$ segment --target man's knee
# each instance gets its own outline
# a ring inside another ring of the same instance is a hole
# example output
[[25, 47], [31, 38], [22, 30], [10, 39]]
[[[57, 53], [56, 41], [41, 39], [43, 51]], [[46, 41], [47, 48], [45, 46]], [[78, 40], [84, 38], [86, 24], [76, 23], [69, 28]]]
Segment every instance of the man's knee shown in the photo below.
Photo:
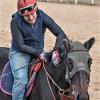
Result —
[[19, 76], [15, 76], [14, 79], [14, 84], [24, 86], [26, 86], [28, 82], [28, 77], [23, 76], [25, 75], [21, 76], [23, 75], [17, 75]]

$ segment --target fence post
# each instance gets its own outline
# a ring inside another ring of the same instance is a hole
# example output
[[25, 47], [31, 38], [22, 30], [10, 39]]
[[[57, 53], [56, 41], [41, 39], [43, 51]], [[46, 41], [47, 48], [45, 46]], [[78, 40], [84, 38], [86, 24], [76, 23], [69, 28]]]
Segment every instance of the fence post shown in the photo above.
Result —
[[79, 1], [75, 0], [75, 4], [78, 4], [78, 2]]
[[44, 0], [47, 2], [48, 2], [48, 0]]
[[60, 0], [61, 4], [63, 1], [64, 0]]
[[91, 3], [94, 4], [94, 0], [91, 0]]

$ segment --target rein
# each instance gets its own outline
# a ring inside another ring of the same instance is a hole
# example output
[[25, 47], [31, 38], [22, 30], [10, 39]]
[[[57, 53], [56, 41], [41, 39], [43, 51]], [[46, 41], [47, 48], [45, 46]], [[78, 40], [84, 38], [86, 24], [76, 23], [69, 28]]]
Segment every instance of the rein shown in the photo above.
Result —
[[[65, 95], [66, 93], [69, 94], [70, 90], [70, 89], [63, 90], [65, 89], [63, 89], [55, 82], [46, 69], [44, 65], [44, 62], [43, 64], [43, 68], [46, 74], [47, 81], [52, 95], [53, 96], [53, 100], [57, 100], [54, 94], [50, 84], [49, 79], [50, 79], [55, 86], [59, 89], [59, 92], [61, 100], [70, 100], [74, 100], [73, 97]], [[68, 98], [69, 98], [70, 99], [68, 99]]]

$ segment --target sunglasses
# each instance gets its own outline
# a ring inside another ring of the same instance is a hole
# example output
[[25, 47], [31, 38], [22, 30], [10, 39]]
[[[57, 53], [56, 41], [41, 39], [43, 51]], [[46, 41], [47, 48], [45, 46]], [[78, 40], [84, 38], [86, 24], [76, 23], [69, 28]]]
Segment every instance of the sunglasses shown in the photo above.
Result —
[[24, 8], [20, 10], [19, 11], [19, 12], [22, 16], [23, 14], [31, 12], [33, 9], [35, 11], [37, 7], [37, 4], [33, 4], [35, 5]]

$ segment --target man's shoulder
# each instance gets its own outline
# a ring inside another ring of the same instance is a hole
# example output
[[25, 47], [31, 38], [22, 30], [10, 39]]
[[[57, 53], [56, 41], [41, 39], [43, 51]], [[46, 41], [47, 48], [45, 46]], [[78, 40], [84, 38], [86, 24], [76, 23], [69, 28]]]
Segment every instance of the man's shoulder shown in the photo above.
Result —
[[38, 9], [38, 12], [39, 16], [43, 18], [44, 20], [47, 16], [47, 14], [42, 10]]
[[18, 12], [14, 12], [16, 13], [12, 14], [12, 20], [19, 20], [21, 17]]
[[39, 9], [38, 10], [39, 15], [46, 15], [46, 14], [43, 10]]
[[18, 12], [14, 13], [12, 16], [11, 23], [15, 23], [19, 25], [20, 26], [22, 22], [22, 19]]

